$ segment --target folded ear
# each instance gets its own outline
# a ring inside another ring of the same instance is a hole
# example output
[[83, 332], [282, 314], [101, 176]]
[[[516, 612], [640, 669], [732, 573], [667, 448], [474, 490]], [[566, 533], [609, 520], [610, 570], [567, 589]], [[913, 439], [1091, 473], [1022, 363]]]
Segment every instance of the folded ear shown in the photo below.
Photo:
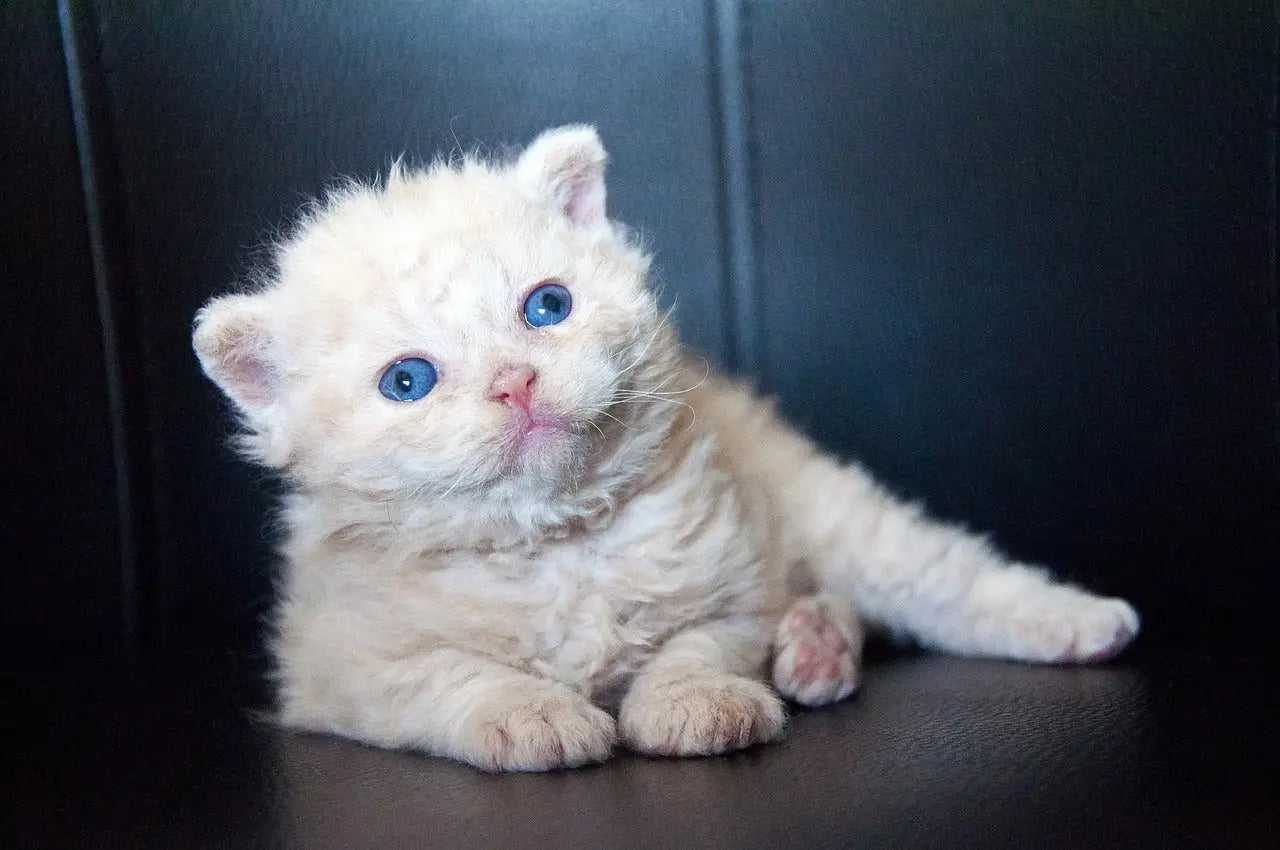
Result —
[[232, 295], [212, 299], [196, 316], [193, 337], [193, 345], [205, 373], [248, 415], [259, 414], [276, 402], [280, 392], [280, 363], [278, 357], [278, 343], [267, 304], [261, 296], [247, 295]]
[[534, 140], [519, 158], [515, 166], [516, 177], [549, 205], [563, 214], [576, 225], [587, 230], [606, 225], [604, 168], [607, 156], [595, 127], [587, 125], [569, 125], [547, 131]]

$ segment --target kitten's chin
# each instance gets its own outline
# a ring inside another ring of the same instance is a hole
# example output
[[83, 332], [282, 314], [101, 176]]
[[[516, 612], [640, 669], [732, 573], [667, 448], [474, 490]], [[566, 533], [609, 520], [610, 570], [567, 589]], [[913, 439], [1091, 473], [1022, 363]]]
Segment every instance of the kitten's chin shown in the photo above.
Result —
[[505, 478], [532, 478], [544, 485], [569, 484], [576, 480], [583, 472], [588, 445], [584, 431], [586, 426], [561, 417], [542, 417], [535, 419], [523, 419], [512, 426], [502, 451], [502, 470]]

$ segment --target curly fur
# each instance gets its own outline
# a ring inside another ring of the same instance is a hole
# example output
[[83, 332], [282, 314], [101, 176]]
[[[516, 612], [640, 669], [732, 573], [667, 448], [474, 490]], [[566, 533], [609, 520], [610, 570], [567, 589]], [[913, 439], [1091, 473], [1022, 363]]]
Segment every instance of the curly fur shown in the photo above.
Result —
[[[684, 352], [648, 286], [649, 257], [605, 212], [604, 151], [593, 128], [576, 125], [547, 132], [510, 163], [468, 158], [418, 171], [396, 167], [380, 186], [346, 185], [314, 208], [278, 250], [276, 271], [255, 291], [214, 298], [197, 316], [193, 343], [205, 371], [233, 400], [244, 418], [242, 446], [251, 459], [286, 475], [284, 572], [275, 643], [283, 721], [391, 747], [414, 747], [493, 770], [536, 770], [603, 760], [619, 741], [648, 754], [685, 755], [719, 752], [778, 737], [784, 729], [783, 703], [764, 680], [767, 662], [783, 695], [814, 705], [843, 698], [857, 686], [862, 622], [953, 652], [1047, 662], [1093, 661], [1117, 653], [1138, 631], [1132, 607], [1052, 581], [1043, 570], [1010, 562], [987, 543], [893, 498], [860, 467], [831, 460], [777, 418], [771, 407]], [[388, 363], [407, 356], [427, 357], [439, 370], [439, 384], [418, 403], [398, 403], [380, 396], [376, 382]], [[516, 367], [533, 370], [532, 401], [561, 425], [535, 439], [520, 411], [490, 390], [496, 373]], [[574, 295], [573, 310], [563, 323], [536, 329], [524, 325], [519, 308], [531, 287], [548, 278], [562, 281]], [[601, 708], [620, 695], [615, 716]]]

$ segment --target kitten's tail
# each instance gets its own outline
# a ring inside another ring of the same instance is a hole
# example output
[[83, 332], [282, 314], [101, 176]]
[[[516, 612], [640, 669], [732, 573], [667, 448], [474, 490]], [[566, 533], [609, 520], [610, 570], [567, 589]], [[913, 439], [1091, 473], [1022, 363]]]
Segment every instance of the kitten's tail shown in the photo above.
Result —
[[1049, 662], [1102, 660], [1120, 652], [1138, 632], [1138, 616], [1123, 600], [1102, 598], [1052, 580], [1044, 569], [1010, 561], [985, 539], [958, 526], [930, 519], [920, 506], [899, 500], [857, 464], [839, 464], [783, 422], [771, 406], [738, 387], [717, 381], [698, 398], [699, 413], [710, 417], [726, 447], [726, 456], [750, 489], [764, 494], [769, 517], [789, 559], [802, 562], [800, 582], [848, 600], [867, 624], [939, 649], [964, 654]]

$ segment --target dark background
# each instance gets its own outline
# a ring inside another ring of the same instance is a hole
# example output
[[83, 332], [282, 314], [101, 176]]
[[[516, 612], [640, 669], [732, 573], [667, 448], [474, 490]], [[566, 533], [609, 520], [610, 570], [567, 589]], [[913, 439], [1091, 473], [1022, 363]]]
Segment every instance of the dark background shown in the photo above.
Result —
[[[1258, 0], [956, 0], [795, 0], [543, 0], [285, 0], [269, 3], [150, 0], [9, 0], [0, 5], [0, 350], [3, 481], [0, 515], [6, 660], [4, 725], [19, 846], [719, 846], [1274, 846], [1280, 802], [1280, 630], [1280, 340], [1276, 280], [1277, 3]], [[778, 397], [792, 419], [831, 451], [858, 457], [901, 493], [986, 531], [1012, 553], [1134, 602], [1145, 618], [1138, 647], [1108, 667], [1055, 669], [894, 653], [872, 657], [862, 693], [833, 710], [796, 713], [787, 741], [736, 757], [675, 762], [622, 758], [602, 769], [541, 777], [486, 778], [455, 764], [272, 729], [244, 712], [263, 698], [261, 637], [274, 571], [270, 479], [232, 458], [230, 409], [200, 374], [188, 340], [194, 310], [261, 262], [274, 232], [337, 176], [374, 176], [401, 152], [420, 162], [460, 145], [498, 152], [569, 120], [596, 122], [611, 153], [611, 214], [641, 229], [657, 253], [657, 279], [689, 342]]]
[[563, 121], [597, 122], [609, 148], [611, 213], [641, 229], [657, 252], [657, 278], [689, 341], [778, 396], [789, 415], [829, 449], [862, 459], [899, 491], [993, 536], [1017, 557], [1044, 562], [1099, 590], [1131, 597], [1145, 617], [1145, 645], [1176, 643], [1259, 651], [1280, 645], [1267, 616], [1280, 588], [1275, 187], [1276, 11], [1267, 2], [1205, 2], [715, 3], [287, 2], [256, 7], [154, 0], [62, 4], [20, 0], [3, 9], [11, 76], [3, 105], [5, 545], [16, 554], [4, 607], [31, 644], [21, 664], [77, 667], [198, 649], [238, 656], [255, 645], [272, 575], [269, 480], [231, 457], [229, 412], [190, 354], [189, 325], [197, 306], [260, 262], [273, 232], [338, 175], [374, 176], [402, 151], [422, 162], [457, 145], [501, 151]]

